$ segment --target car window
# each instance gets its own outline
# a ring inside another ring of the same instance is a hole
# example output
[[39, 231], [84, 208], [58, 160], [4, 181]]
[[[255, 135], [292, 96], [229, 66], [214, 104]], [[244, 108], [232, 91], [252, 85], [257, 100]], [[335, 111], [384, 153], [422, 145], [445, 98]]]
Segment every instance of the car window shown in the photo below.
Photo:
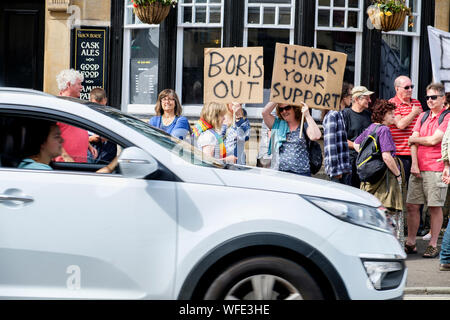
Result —
[[115, 142], [102, 136], [95, 132], [90, 132], [83, 128], [66, 123], [21, 116], [13, 116], [1, 115], [0, 120], [0, 166], [5, 167], [11, 167], [23, 169], [62, 170], [69, 170], [94, 172], [116, 161], [122, 147]]
[[188, 141], [180, 140], [157, 128], [153, 127], [139, 119], [121, 112], [112, 108], [108, 108], [99, 106], [89, 106], [92, 108], [114, 119], [139, 132], [154, 142], [168, 150], [172, 153], [180, 157], [186, 161], [192, 164], [203, 166], [221, 168], [229, 167], [229, 165], [225, 165], [221, 162], [211, 157], [205, 156], [202, 151], [195, 147]]

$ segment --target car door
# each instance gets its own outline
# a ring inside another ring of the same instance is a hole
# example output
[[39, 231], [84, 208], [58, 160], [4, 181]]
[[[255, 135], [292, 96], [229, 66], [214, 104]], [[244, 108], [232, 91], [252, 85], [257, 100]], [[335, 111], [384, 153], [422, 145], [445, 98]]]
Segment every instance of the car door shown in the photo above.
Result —
[[175, 251], [177, 214], [175, 190], [175, 182], [129, 178], [116, 174], [101, 174], [85, 172], [30, 170], [5, 167], [0, 167], [0, 298], [88, 298], [101, 299], [148, 298], [153, 299], [172, 298], [175, 269]]

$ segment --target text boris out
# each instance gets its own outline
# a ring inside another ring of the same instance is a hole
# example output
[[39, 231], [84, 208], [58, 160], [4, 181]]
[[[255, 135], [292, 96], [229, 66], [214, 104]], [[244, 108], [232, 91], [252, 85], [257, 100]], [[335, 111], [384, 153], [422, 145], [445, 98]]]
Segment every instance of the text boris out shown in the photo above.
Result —
[[345, 68], [346, 58], [345, 54], [324, 50], [292, 45], [277, 44], [272, 81], [271, 97], [271, 101], [296, 105], [300, 105], [302, 101], [310, 106], [322, 109], [339, 109], [340, 98], [343, 74]]
[[216, 49], [205, 50], [205, 101], [226, 102], [237, 102], [244, 103], [249, 102], [258, 103], [262, 102], [262, 96], [264, 73], [262, 48], [222, 48]]

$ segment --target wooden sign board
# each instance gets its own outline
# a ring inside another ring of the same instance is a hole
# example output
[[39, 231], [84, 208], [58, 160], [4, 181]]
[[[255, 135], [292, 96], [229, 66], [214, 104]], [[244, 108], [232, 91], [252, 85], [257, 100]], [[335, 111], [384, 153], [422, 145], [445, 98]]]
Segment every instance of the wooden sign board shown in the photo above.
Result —
[[312, 108], [332, 110], [339, 110], [343, 78], [347, 59], [347, 55], [339, 52], [332, 51], [300, 46], [277, 43], [275, 52], [270, 101], [282, 104], [287, 104], [300, 106], [302, 101]]
[[204, 102], [216, 102], [229, 103], [233, 102], [244, 103], [263, 103], [263, 84], [264, 78], [263, 51], [262, 47], [237, 47], [235, 48], [205, 48], [204, 55]]
[[71, 67], [82, 73], [84, 77], [83, 86], [83, 90], [81, 91], [80, 98], [85, 100], [89, 100], [91, 90], [97, 87], [103, 88], [108, 92], [107, 84], [108, 80], [107, 77], [109, 50], [109, 27], [83, 26], [79, 28], [73, 29], [71, 47]]

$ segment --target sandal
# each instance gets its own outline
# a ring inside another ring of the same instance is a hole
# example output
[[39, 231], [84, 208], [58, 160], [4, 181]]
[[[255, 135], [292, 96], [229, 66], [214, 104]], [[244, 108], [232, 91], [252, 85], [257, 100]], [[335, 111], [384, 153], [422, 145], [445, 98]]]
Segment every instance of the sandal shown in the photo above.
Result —
[[405, 252], [408, 254], [415, 254], [417, 253], [416, 244], [410, 245], [406, 243], [405, 244]]
[[423, 255], [423, 257], [428, 258], [434, 258], [438, 256], [439, 255], [439, 251], [437, 247], [430, 246], [429, 245]]

